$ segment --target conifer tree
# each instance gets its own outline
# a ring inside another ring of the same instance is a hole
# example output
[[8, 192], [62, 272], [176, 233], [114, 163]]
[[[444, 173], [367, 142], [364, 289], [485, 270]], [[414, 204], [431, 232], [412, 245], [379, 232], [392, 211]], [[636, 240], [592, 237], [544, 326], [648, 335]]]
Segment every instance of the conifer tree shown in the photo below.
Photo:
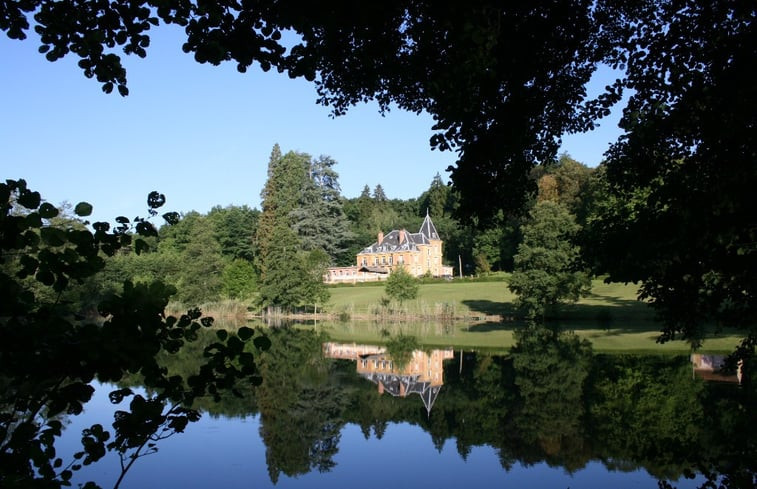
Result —
[[308, 168], [310, 157], [302, 153], [288, 152], [282, 156], [279, 148], [276, 144], [272, 151], [268, 169], [268, 178], [262, 193], [262, 210], [256, 236], [259, 252], [258, 266], [260, 277], [261, 304], [289, 307], [299, 304], [301, 299], [299, 286], [303, 283], [306, 273], [302, 265], [301, 251], [302, 245], [298, 235], [292, 229], [293, 220], [292, 215], [299, 204], [299, 200], [308, 180]]
[[322, 156], [310, 162], [309, 176], [298, 207], [291, 214], [294, 229], [300, 237], [304, 250], [311, 251], [320, 249], [326, 253], [333, 264], [346, 249], [346, 245], [352, 234], [349, 230], [349, 224], [344, 213], [338, 180], [338, 174], [332, 167], [337, 163], [328, 156]]
[[299, 206], [299, 197], [307, 181], [309, 156], [301, 153], [289, 152], [282, 156], [279, 146], [275, 145], [272, 151], [268, 167], [268, 178], [261, 194], [262, 200], [262, 212], [260, 216], [256, 237], [258, 248], [258, 259], [257, 263], [261, 281], [265, 282], [268, 270], [269, 256], [271, 252], [271, 247], [279, 245], [273, 237], [275, 228], [280, 224], [287, 227], [292, 225], [291, 213]]

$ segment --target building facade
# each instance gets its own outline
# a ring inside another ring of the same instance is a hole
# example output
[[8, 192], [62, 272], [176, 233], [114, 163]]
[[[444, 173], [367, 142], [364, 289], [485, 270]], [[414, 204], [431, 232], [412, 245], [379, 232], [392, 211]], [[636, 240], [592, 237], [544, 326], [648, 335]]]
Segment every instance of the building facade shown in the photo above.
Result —
[[328, 282], [356, 282], [382, 280], [387, 278], [396, 268], [402, 267], [413, 276], [418, 277], [425, 275], [430, 275], [435, 277], [452, 276], [452, 267], [442, 265], [442, 251], [443, 243], [428, 213], [417, 233], [411, 233], [404, 229], [393, 230], [386, 234], [378, 232], [377, 241], [362, 250], [356, 257], [356, 265], [349, 267], [333, 267], [328, 269], [325, 279]]

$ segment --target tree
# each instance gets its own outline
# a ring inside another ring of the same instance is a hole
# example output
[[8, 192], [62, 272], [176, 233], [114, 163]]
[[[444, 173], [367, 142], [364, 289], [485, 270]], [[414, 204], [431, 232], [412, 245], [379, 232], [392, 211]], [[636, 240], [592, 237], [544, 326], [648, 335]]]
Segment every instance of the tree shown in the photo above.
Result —
[[417, 297], [419, 286], [417, 279], [410, 274], [402, 265], [394, 269], [387, 279], [385, 286], [385, 293], [391, 298], [396, 300], [401, 304], [407, 300], [411, 300]]
[[510, 279], [509, 289], [518, 296], [516, 303], [529, 317], [544, 316], [549, 309], [561, 303], [577, 301], [580, 296], [588, 294], [590, 287], [589, 275], [581, 268], [580, 249], [572, 241], [580, 230], [573, 217], [563, 205], [549, 201], [536, 203], [530, 214], [529, 219], [522, 227], [523, 240], [514, 259], [515, 269]]
[[349, 224], [344, 213], [338, 180], [338, 174], [332, 167], [337, 163], [328, 156], [322, 156], [309, 162], [309, 178], [305, 184], [299, 204], [291, 213], [293, 228], [300, 237], [304, 250], [309, 251], [320, 249], [324, 251], [332, 262], [336, 261], [345, 253], [346, 245], [352, 237], [349, 228]]
[[377, 204], [381, 204], [387, 201], [387, 197], [385, 193], [381, 184], [377, 184], [374, 189], [373, 192], [373, 199]]
[[313, 305], [316, 312], [318, 304], [324, 305], [330, 298], [330, 294], [324, 283], [324, 277], [332, 259], [321, 249], [316, 249], [306, 253], [303, 258], [306, 278], [302, 286], [302, 304]]
[[662, 341], [680, 336], [698, 345], [711, 329], [708, 325], [740, 327], [746, 338], [744, 354], [752, 354], [757, 340], [757, 324], [753, 319], [757, 310], [757, 216], [754, 212], [757, 178], [755, 125], [757, 121], [757, 90], [746, 74], [757, 58], [753, 40], [756, 32], [755, 7], [721, 0], [710, 5], [691, 2], [660, 2], [655, 8], [623, 13], [618, 20], [636, 19], [645, 25], [643, 32], [626, 25], [622, 47], [648, 53], [634, 58], [627, 68], [627, 84], [634, 90], [620, 124], [625, 132], [606, 155], [606, 200], [600, 204], [592, 226], [599, 272], [608, 272], [613, 281], [641, 281], [641, 297], [650, 301], [664, 323]]
[[231, 206], [224, 207], [216, 206], [211, 209], [207, 217], [212, 223], [215, 236], [221, 247], [222, 256], [232, 259], [244, 259], [252, 263], [258, 254], [254, 242], [260, 211], [244, 206]]
[[307, 282], [308, 274], [303, 263], [301, 249], [297, 236], [285, 222], [279, 222], [273, 230], [271, 238], [272, 245], [265, 256], [265, 272], [261, 276], [259, 284], [260, 301], [263, 306], [279, 306], [287, 309], [301, 304], [303, 300], [303, 287]]
[[290, 250], [302, 248], [297, 234], [287, 234], [287, 241], [281, 241], [274, 236], [278, 232], [281, 236], [281, 228], [290, 228], [293, 223], [292, 213], [298, 208], [300, 196], [306, 185], [308, 174], [309, 156], [291, 151], [282, 156], [278, 145], [274, 145], [268, 165], [268, 178], [261, 193], [262, 203], [262, 209], [255, 238], [258, 249], [258, 258], [257, 263], [262, 284], [271, 283], [272, 279], [268, 277], [268, 273], [281, 274], [283, 270], [275, 271], [270, 269], [273, 263], [286, 266], [286, 262], [277, 259], [288, 253], [275, 249], [280, 246]]
[[237, 258], [233, 260], [224, 267], [222, 274], [222, 291], [225, 296], [234, 299], [247, 299], [253, 296], [257, 289], [256, 284], [256, 275], [253, 266], [249, 261]]
[[[188, 377], [170, 376], [157, 362], [158, 354], [173, 354], [198, 338], [197, 331], [213, 324], [212, 318], [203, 318], [196, 308], [178, 318], [165, 315], [165, 308], [175, 289], [159, 282], [136, 284], [126, 281], [118, 292], [103, 299], [97, 307], [102, 320], [84, 318], [57, 299], [74, 283], [86, 280], [102, 270], [108, 257], [132, 246], [135, 253], [142, 253], [147, 245], [143, 238], [153, 238], [159, 233], [148, 219], [117, 217], [118, 225], [112, 231], [108, 222], [92, 222], [93, 232], [80, 226], [57, 226], [53, 220], [61, 212], [28, 188], [23, 180], [0, 182], [0, 286], [5, 294], [0, 305], [0, 378], [3, 386], [0, 396], [0, 483], [3, 487], [62, 487], [70, 484], [72, 472], [103, 457], [109, 451], [119, 454], [122, 469], [116, 487], [136, 459], [157, 450], [156, 441], [184, 430], [188, 423], [200, 419], [200, 413], [190, 407], [195, 399], [208, 395], [217, 398], [240, 379], [256, 383], [260, 381], [252, 353], [244, 351], [245, 343], [253, 337], [253, 331], [247, 327], [232, 335], [219, 331], [218, 342], [203, 351], [205, 363]], [[96, 389], [90, 383], [96, 378], [105, 385], [119, 383], [128, 373], [140, 375], [148, 396], [123, 387], [112, 391], [109, 396], [116, 405], [130, 398], [129, 406], [121, 406], [114, 419], [112, 433], [95, 424], [82, 432], [82, 451], [67, 465], [56, 454], [56, 441], [62, 433], [61, 414], [80, 414]], [[41, 285], [57, 292], [57, 297], [48, 301], [25, 282], [31, 277]], [[148, 195], [149, 214], [154, 217], [166, 198], [154, 191]], [[73, 209], [78, 217], [91, 215], [92, 205], [82, 202]], [[269, 341], [257, 336], [252, 342], [261, 349], [266, 349]], [[163, 214], [168, 223], [178, 222], [178, 213]]]
[[[523, 211], [537, 187], [529, 175], [534, 166], [555, 160], [562, 134], [591, 130], [628, 91], [632, 91], [620, 124], [625, 133], [608, 153], [608, 178], [618, 203], [655, 187], [640, 213], [618, 216], [630, 222], [607, 228], [617, 234], [602, 241], [616, 246], [605, 254], [630, 258], [626, 263], [604, 265], [614, 279], [643, 280], [642, 296], [650, 298], [667, 323], [664, 339], [680, 332], [691, 338], [701, 337], [707, 319], [739, 326], [757, 343], [754, 322], [742, 319], [755, 317], [755, 224], [753, 190], [757, 184], [754, 160], [757, 144], [754, 134], [757, 94], [750, 73], [757, 60], [754, 44], [756, 7], [753, 2], [648, 0], [640, 2], [579, 0], [539, 2], [477, 2], [475, 6], [425, 2], [363, 3], [347, 10], [337, 3], [294, 8], [287, 2], [261, 1], [240, 5], [223, 0], [200, 2], [179, 1], [173, 9], [149, 0], [94, 4], [69, 0], [1, 0], [0, 28], [12, 39], [24, 39], [33, 16], [45, 56], [52, 62], [74, 52], [85, 75], [101, 82], [103, 90], [127, 94], [126, 73], [115, 49], [145, 57], [150, 28], [161, 23], [184, 25], [187, 39], [182, 48], [202, 64], [233, 61], [242, 73], [254, 63], [315, 82], [320, 104], [329, 105], [337, 116], [359, 102], [377, 100], [381, 111], [394, 107], [433, 115], [431, 147], [459, 152], [450, 178], [460, 197], [458, 213], [481, 218], [481, 225], [499, 210]], [[587, 100], [585, 85], [601, 63], [619, 71], [618, 79], [594, 99]], [[653, 239], [635, 240], [648, 221], [659, 231]], [[662, 260], [633, 272], [628, 265], [658, 255]], [[282, 30], [300, 36], [293, 43], [281, 41]]]
[[451, 214], [450, 200], [450, 191], [449, 187], [445, 185], [439, 173], [436, 173], [428, 190], [422, 194], [419, 200], [420, 206], [420, 211], [424, 216], [427, 211], [433, 217], [435, 221], [442, 218], [443, 216]]

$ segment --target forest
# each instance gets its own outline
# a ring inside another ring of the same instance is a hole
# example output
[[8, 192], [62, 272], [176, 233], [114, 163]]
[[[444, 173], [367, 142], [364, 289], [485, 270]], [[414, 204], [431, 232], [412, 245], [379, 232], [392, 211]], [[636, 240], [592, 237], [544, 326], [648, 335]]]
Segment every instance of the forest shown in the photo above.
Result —
[[[353, 266], [357, 252], [376, 241], [377, 233], [401, 228], [416, 231], [428, 211], [444, 242], [444, 262], [455, 267], [455, 275], [459, 277], [458, 263], [463, 263], [463, 276], [486, 276], [495, 272], [513, 270], [513, 261], [522, 239], [521, 226], [530, 219], [528, 213], [508, 216], [501, 212], [488, 228], [456, 217], [457, 195], [439, 174], [430, 177], [428, 188], [417, 197], [405, 200], [390, 198], [380, 184], [371, 189], [366, 185], [359, 197], [347, 198], [341, 194], [335, 161], [326, 156], [314, 158], [306, 154], [290, 152], [284, 154], [275, 146], [269, 164], [269, 177], [262, 194], [262, 210], [249, 206], [217, 205], [207, 213], [181, 212], [175, 223], [156, 226], [156, 235], [145, 238], [143, 248], [127, 247], [106, 258], [103, 270], [80, 284], [73, 284], [66, 292], [68, 299], [92, 309], [108, 294], [119, 291], [125, 281], [149, 283], [156, 280], [175, 287], [174, 306], [178, 308], [229, 301], [257, 310], [266, 305], [293, 307], [312, 304], [313, 293], [324, 293], [321, 278], [324, 266]], [[586, 229], [591, 221], [601, 187], [602, 168], [592, 169], [563, 154], [556, 162], [535, 169], [532, 175], [540, 190], [532, 197], [531, 206], [550, 201], [565, 209], [570, 217]], [[70, 205], [61, 207], [61, 214], [48, 222], [53, 227], [86, 227], [87, 220], [76, 216]], [[299, 284], [302, 288], [286, 285], [288, 281]]]

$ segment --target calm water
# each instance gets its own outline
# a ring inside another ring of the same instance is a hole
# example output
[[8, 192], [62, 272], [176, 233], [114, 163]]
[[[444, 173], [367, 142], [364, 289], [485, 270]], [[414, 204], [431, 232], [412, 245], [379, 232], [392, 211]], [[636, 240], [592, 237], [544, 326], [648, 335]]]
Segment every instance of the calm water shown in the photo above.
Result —
[[[229, 488], [300, 487], [465, 487], [471, 483], [485, 487], [655, 488], [667, 481], [677, 488], [701, 487], [706, 481], [700, 469], [715, 470], [715, 478], [731, 487], [751, 487], [754, 482], [754, 409], [746, 388], [727, 382], [706, 382], [694, 375], [689, 357], [595, 355], [577, 340], [565, 339], [553, 342], [523, 340], [508, 357], [447, 350], [405, 352], [400, 366], [394, 357], [371, 346], [331, 344], [324, 335], [285, 329], [272, 332], [273, 348], [257, 358], [265, 382], [260, 387], [243, 390], [243, 397], [199, 406], [204, 415], [184, 432], [159, 442], [158, 452], [137, 460], [120, 487], [225, 487]], [[100, 386], [83, 415], [70, 419], [58, 453], [74, 452], [81, 429], [97, 422], [109, 427], [115, 407], [107, 401], [108, 386]], [[94, 481], [111, 488], [119, 473], [118, 458], [111, 453], [107, 458], [78, 472], [74, 482]], [[186, 369], [192, 358], [167, 358], [169, 368]]]

